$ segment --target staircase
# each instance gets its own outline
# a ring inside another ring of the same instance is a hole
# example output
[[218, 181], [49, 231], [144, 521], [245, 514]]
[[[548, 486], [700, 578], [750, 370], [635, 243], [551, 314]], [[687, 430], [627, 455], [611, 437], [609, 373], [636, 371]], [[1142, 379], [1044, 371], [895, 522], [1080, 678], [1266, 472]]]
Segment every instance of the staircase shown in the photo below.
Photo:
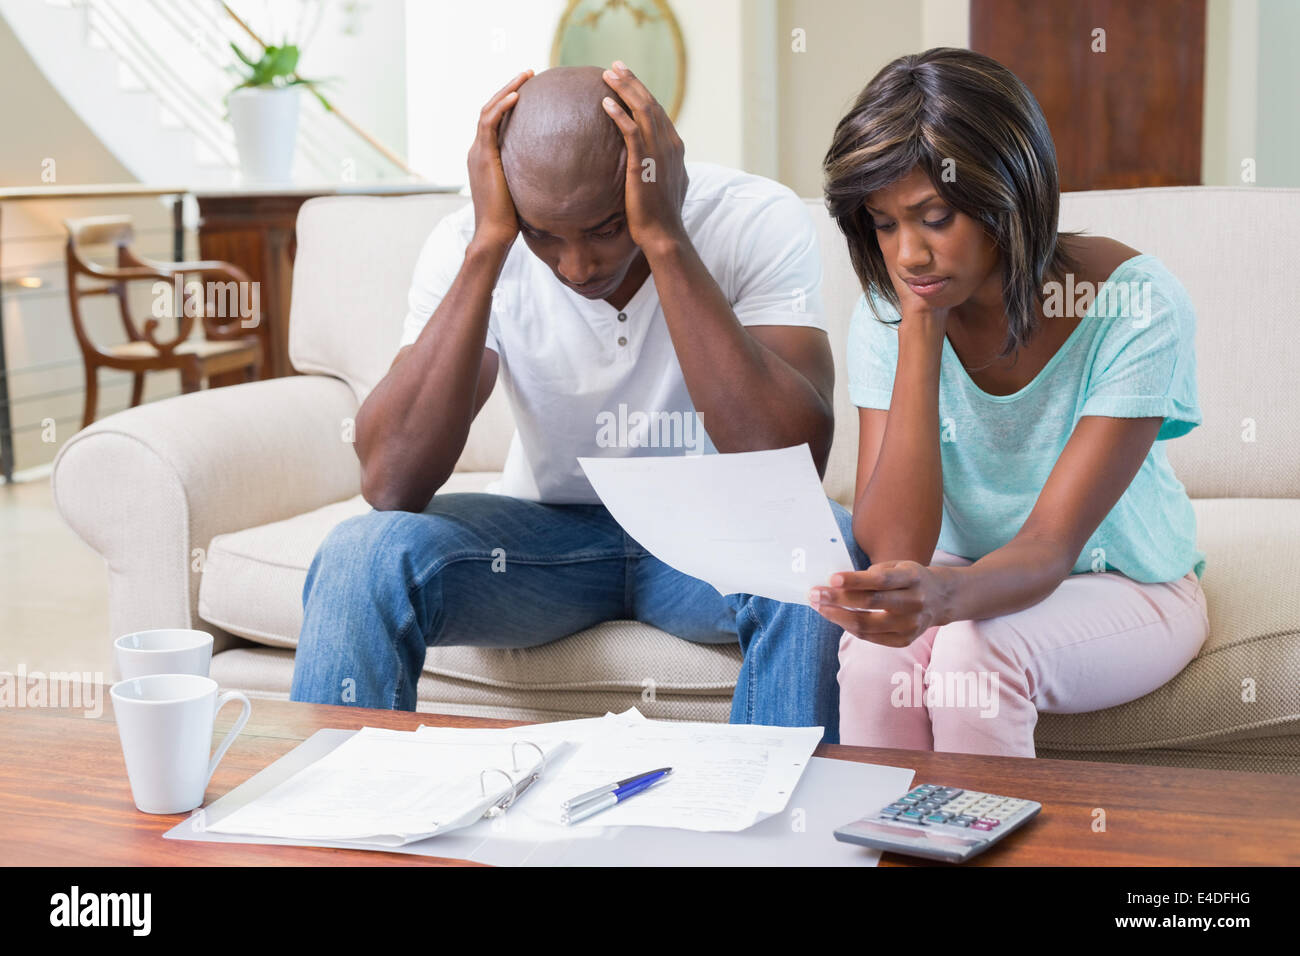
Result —
[[[0, 13], [48, 81], [110, 152], [141, 182], [185, 184], [191, 188], [232, 186], [238, 182], [238, 156], [222, 98], [240, 81], [240, 64], [229, 43], [234, 42], [252, 59], [261, 54], [260, 47], [223, 8], [219, 0], [0, 0]], [[297, 183], [406, 179], [406, 173], [359, 137], [304, 88], [293, 177]], [[270, 6], [230, 0], [232, 8], [268, 43], [275, 42], [277, 25], [257, 20]], [[276, 10], [290, 25], [319, 16], [320, 0], [276, 0]], [[307, 46], [311, 32], [288, 40]]]

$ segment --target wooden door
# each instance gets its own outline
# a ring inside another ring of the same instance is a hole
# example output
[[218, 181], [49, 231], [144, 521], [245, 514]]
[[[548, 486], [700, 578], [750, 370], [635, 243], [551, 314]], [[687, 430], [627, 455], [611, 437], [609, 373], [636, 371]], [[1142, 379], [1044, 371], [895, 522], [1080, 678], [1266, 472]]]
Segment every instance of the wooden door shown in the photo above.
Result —
[[1206, 11], [1204, 0], [970, 0], [970, 48], [990, 56], [1011, 69], [1032, 91], [1044, 112], [1056, 146], [1062, 191], [1202, 184], [1202, 115]]

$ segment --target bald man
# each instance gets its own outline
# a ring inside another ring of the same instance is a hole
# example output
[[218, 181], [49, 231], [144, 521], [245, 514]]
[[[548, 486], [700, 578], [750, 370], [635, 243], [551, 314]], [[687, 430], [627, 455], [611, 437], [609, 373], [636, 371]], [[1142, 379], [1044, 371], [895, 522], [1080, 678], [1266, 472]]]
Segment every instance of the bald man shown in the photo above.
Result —
[[[517, 76], [483, 107], [468, 162], [472, 203], [438, 223], [419, 256], [398, 356], [357, 414], [355, 447], [362, 464], [362, 494], [375, 510], [339, 524], [322, 545], [308, 573], [292, 691], [295, 700], [413, 710], [428, 648], [463, 644], [507, 648], [539, 646], [609, 620], [634, 619], [694, 643], [738, 643], [745, 655], [731, 711], [732, 722], [824, 727], [827, 742], [838, 741], [837, 647], [842, 631], [810, 608], [742, 594], [726, 596], [660, 562], [629, 537], [600, 503], [577, 462], [578, 457], [738, 452], [808, 444], [819, 472], [824, 470], [832, 439], [833, 361], [821, 314], [820, 265], [815, 228], [801, 200], [777, 182], [717, 166], [684, 162], [684, 147], [665, 111], [623, 63], [611, 68], [560, 68]], [[444, 493], [475, 417], [499, 380], [507, 392], [517, 427], [501, 480], [486, 493]], [[858, 568], [867, 562], [853, 543], [849, 514], [833, 505]], [[681, 677], [650, 671], [632, 677], [665, 685]]]

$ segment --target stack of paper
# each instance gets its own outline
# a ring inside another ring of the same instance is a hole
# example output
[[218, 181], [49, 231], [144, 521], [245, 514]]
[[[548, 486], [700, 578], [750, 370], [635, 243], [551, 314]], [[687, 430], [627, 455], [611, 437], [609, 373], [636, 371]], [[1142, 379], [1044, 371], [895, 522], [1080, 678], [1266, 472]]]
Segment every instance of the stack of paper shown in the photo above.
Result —
[[[556, 839], [614, 826], [670, 827], [698, 831], [738, 831], [784, 809], [822, 735], [822, 729], [650, 721], [633, 709], [621, 715], [497, 730], [471, 730], [423, 726], [412, 732], [367, 728], [274, 788], [206, 827], [215, 833], [398, 846], [475, 824], [512, 786], [499, 772], [480, 780], [483, 769], [503, 768], [515, 782], [536, 769], [536, 750], [513, 744], [528, 740], [546, 752], [546, 765], [538, 782], [523, 793], [502, 820], [503, 831], [536, 840]], [[568, 828], [560, 823], [562, 801], [611, 782], [660, 767], [673, 767], [673, 774], [637, 796]]]
[[[339, 841], [361, 841], [396, 846], [472, 824], [538, 764], [535, 750], [518, 747], [519, 759], [527, 761], [515, 772], [510, 739], [497, 732], [494, 739], [468, 738], [438, 739], [410, 732], [365, 727], [345, 743], [260, 798], [207, 827], [214, 832]], [[538, 735], [513, 732], [513, 738], [534, 741], [551, 758], [564, 742]], [[483, 777], [482, 770], [502, 768], [509, 776], [494, 772]]]
[[630, 826], [670, 827], [698, 831], [740, 831], [769, 816], [783, 811], [823, 733], [822, 728], [784, 728], [749, 725], [648, 721], [635, 708], [618, 717], [608, 717], [553, 775], [548, 774], [525, 805], [527, 813], [537, 819], [559, 821], [561, 801], [614, 781], [662, 767], [673, 767], [673, 774], [636, 797], [577, 823], [575, 827]]

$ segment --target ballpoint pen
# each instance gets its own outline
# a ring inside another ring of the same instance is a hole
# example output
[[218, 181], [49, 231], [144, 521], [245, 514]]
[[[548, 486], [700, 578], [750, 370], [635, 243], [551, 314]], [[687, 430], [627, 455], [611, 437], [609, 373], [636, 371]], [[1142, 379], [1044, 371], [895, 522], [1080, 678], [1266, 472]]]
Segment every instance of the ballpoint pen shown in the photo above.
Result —
[[584, 793], [564, 801], [561, 805], [562, 809], [567, 811], [596, 798], [612, 792], [655, 774], [670, 772], [672, 768], [658, 768], [658, 769], [635, 775]]
[[561, 823], [568, 825], [574, 824], [615, 805], [651, 787], [671, 774], [672, 769], [665, 769], [643, 777], [635, 782], [591, 800], [571, 811], [565, 812], [561, 817]]

